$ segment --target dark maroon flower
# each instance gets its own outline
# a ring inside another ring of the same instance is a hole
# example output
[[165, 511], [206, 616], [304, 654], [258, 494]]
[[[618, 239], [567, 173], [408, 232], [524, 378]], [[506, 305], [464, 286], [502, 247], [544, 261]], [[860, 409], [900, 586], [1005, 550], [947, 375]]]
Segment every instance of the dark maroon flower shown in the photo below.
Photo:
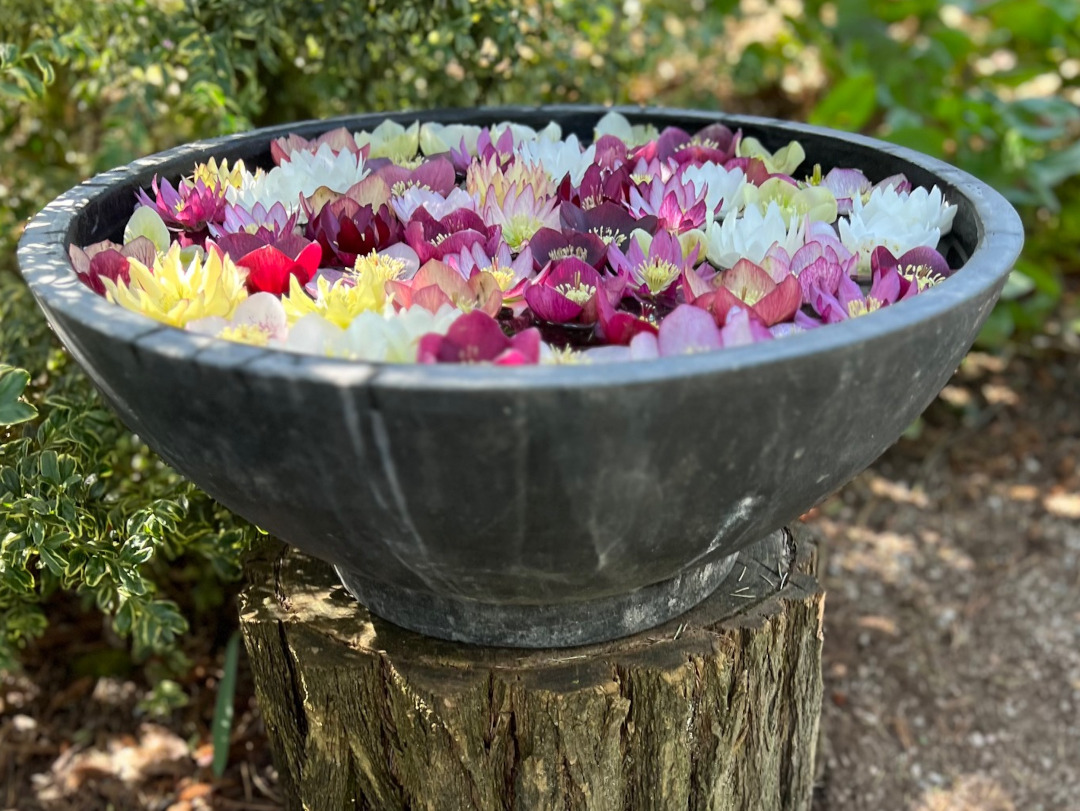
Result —
[[453, 164], [446, 157], [434, 157], [424, 161], [414, 168], [405, 168], [387, 160], [378, 166], [375, 161], [368, 161], [367, 165], [373, 167], [373, 175], [382, 179], [394, 195], [399, 195], [411, 187], [425, 188], [446, 196], [456, 187], [456, 176]]
[[899, 277], [899, 299], [906, 299], [945, 280], [952, 274], [952, 270], [942, 255], [931, 247], [915, 247], [897, 258], [885, 246], [878, 246], [871, 255], [872, 277], [878, 277], [894, 270]]
[[529, 241], [535, 269], [540, 270], [550, 262], [571, 257], [575, 257], [589, 264], [600, 271], [606, 262], [607, 245], [597, 234], [569, 230], [565, 232], [549, 228], [540, 228]]
[[307, 223], [306, 236], [322, 245], [322, 260], [325, 265], [354, 266], [357, 257], [381, 250], [401, 240], [401, 224], [388, 206], [382, 205], [377, 208], [370, 205], [362, 205], [347, 196], [324, 205], [316, 217]]
[[563, 203], [560, 208], [560, 216], [564, 229], [577, 232], [591, 234], [600, 238], [609, 248], [613, 245], [621, 249], [633, 230], [638, 229], [650, 234], [655, 233], [658, 227], [657, 217], [650, 215], [636, 219], [621, 206], [609, 202], [587, 210], [570, 203]]
[[496, 226], [488, 226], [477, 212], [466, 209], [459, 209], [437, 220], [423, 207], [417, 209], [404, 231], [404, 239], [417, 254], [422, 265], [432, 259], [442, 260], [446, 257], [471, 248], [477, 244], [488, 246], [492, 239], [498, 240], [502, 231]]

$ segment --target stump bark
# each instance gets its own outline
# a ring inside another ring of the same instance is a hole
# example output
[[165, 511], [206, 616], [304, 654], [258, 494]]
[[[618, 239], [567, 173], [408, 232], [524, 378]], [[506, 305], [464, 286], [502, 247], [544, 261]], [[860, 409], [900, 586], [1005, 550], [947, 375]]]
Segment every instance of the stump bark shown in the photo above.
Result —
[[241, 622], [258, 695], [288, 808], [333, 811], [344, 809], [457, 811], [470, 810], [648, 811], [655, 809], [727, 811], [802, 811], [810, 809], [822, 696], [821, 655], [824, 596], [816, 580], [817, 549], [814, 537], [800, 526], [776, 533], [745, 551], [715, 595], [678, 620], [626, 639], [574, 649], [551, 651], [485, 648], [440, 641], [402, 630], [373, 616], [346, 594], [329, 566], [281, 546], [263, 549], [248, 569], [250, 582], [241, 599]]

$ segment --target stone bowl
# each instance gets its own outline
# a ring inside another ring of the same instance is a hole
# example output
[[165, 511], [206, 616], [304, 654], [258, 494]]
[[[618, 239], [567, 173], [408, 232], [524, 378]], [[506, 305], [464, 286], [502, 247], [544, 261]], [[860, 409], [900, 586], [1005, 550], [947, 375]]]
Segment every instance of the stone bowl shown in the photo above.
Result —
[[18, 248], [21, 271], [56, 333], [126, 424], [167, 461], [221, 503], [286, 542], [335, 565], [346, 587], [373, 612], [396, 624], [434, 636], [484, 644], [543, 647], [583, 644], [628, 634], [665, 622], [708, 596], [731, 569], [736, 553], [797, 517], [855, 476], [890, 446], [942, 389], [987, 318], [1023, 243], [1018, 215], [1000, 195], [965, 172], [916, 152], [860, 136], [767, 119], [694, 111], [622, 108], [629, 120], [696, 129], [718, 120], [761, 140], [769, 150], [799, 138], [811, 165], [861, 167], [873, 181], [903, 171], [916, 185], [938, 185], [959, 210], [942, 250], [958, 273], [924, 294], [860, 318], [777, 341], [693, 356], [609, 365], [525, 367], [387, 365], [340, 361], [246, 346], [170, 328], [100, 299], [77, 280], [67, 258], [68, 245], [120, 238], [137, 190], [157, 174], [174, 180], [211, 156], [270, 166], [269, 140], [293, 131], [310, 137], [334, 127], [372, 128], [385, 118], [485, 124], [507, 119], [539, 127], [553, 121], [587, 139], [606, 108], [553, 106], [367, 115], [289, 125], [184, 145], [102, 174], [59, 196], [29, 223]]

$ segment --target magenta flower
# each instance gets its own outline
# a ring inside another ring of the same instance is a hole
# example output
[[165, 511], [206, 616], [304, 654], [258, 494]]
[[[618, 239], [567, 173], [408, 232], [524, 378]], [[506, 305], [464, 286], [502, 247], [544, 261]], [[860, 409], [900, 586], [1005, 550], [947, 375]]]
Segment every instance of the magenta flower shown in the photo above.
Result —
[[646, 299], [674, 293], [673, 285], [684, 273], [693, 269], [698, 257], [698, 247], [693, 248], [688, 255], [684, 255], [682, 247], [677, 238], [662, 229], [652, 238], [647, 250], [643, 249], [639, 239], [631, 238], [628, 250], [624, 253], [614, 245], [609, 247], [609, 260], [616, 273], [626, 273], [632, 280], [635, 294]]
[[576, 185], [571, 182], [569, 177], [564, 178], [557, 189], [557, 195], [560, 200], [574, 204], [585, 210], [593, 209], [604, 204], [611, 203], [623, 206], [629, 198], [629, 190], [632, 184], [630, 167], [626, 163], [610, 170], [605, 170], [595, 162], [587, 168], [581, 183]]
[[418, 363], [467, 363], [490, 362], [496, 365], [516, 365], [535, 364], [539, 362], [541, 341], [539, 331], [534, 328], [527, 329], [510, 338], [506, 336], [499, 324], [494, 318], [480, 311], [473, 311], [457, 318], [444, 336], [431, 332], [420, 339], [418, 351]]
[[83, 249], [72, 245], [69, 250], [69, 255], [78, 278], [88, 287], [99, 295], [103, 296], [107, 293], [103, 280], [108, 279], [114, 282], [120, 280], [130, 285], [129, 267], [129, 259], [135, 259], [149, 268], [153, 267], [157, 249], [148, 237], [139, 237], [122, 246], [107, 240], [90, 245]]
[[888, 268], [880, 266], [873, 274], [873, 281], [869, 292], [865, 293], [855, 281], [847, 276], [842, 277], [835, 295], [816, 287], [811, 288], [808, 302], [817, 314], [828, 324], [841, 322], [850, 318], [862, 316], [896, 302], [901, 295], [901, 278], [895, 267]]
[[304, 236], [319, 243], [322, 247], [322, 261], [324, 265], [352, 267], [359, 256], [379, 251], [399, 241], [402, 233], [401, 224], [388, 206], [382, 205], [376, 208], [371, 205], [362, 205], [349, 197], [342, 197], [324, 205], [315, 217], [308, 222]]
[[217, 182], [210, 188], [200, 179], [193, 181], [183, 179], [175, 189], [166, 178], [159, 182], [156, 174], [152, 181], [153, 201], [142, 188], [136, 194], [138, 203], [155, 209], [166, 224], [176, 230], [183, 230], [192, 235], [204, 230], [211, 222], [218, 223], [223, 221], [226, 202], [224, 186]]
[[703, 225], [707, 211], [704, 185], [700, 190], [692, 183], [679, 176], [672, 176], [662, 181], [660, 176], [654, 176], [649, 182], [631, 187], [627, 209], [634, 217], [655, 216], [660, 227], [674, 233], [681, 233]]
[[489, 227], [477, 212], [466, 209], [459, 209], [439, 219], [432, 216], [426, 209], [420, 208], [414, 213], [413, 218], [405, 228], [404, 239], [417, 254], [422, 265], [432, 259], [442, 260], [449, 256], [472, 248], [477, 243], [485, 245], [491, 240], [501, 239], [501, 229]]
[[[512, 256], [509, 246], [501, 239], [489, 240], [487, 244], [475, 243], [456, 254], [450, 254], [445, 257], [446, 263], [457, 271], [467, 280], [481, 273], [488, 273], [495, 279], [503, 293], [504, 302], [517, 301], [523, 297], [525, 287], [529, 279], [533, 276], [534, 262], [531, 247], [526, 247], [516, 258]], [[492, 242], [497, 243], [492, 251]]]
[[435, 157], [425, 160], [414, 168], [406, 168], [398, 165], [387, 159], [368, 160], [367, 165], [373, 168], [373, 175], [382, 179], [395, 197], [401, 195], [411, 188], [425, 189], [446, 197], [455, 189], [456, 175], [452, 162], [443, 157]]
[[626, 276], [619, 276], [604, 281], [610, 294], [598, 296], [598, 320], [596, 324], [596, 336], [605, 343], [615, 345], [630, 345], [639, 334], [646, 333], [657, 335], [658, 327], [649, 320], [626, 311], [616, 309], [615, 304], [622, 299], [622, 291], [625, 287]]
[[856, 273], [858, 256], [849, 251], [836, 237], [830, 225], [815, 222], [808, 230], [807, 242], [794, 254], [787, 268], [798, 278], [803, 294], [804, 300], [809, 301], [811, 289], [816, 289], [835, 295], [843, 278], [852, 278]]
[[598, 319], [599, 296], [607, 294], [600, 274], [590, 265], [574, 256], [550, 263], [545, 270], [525, 288], [525, 301], [537, 319], [555, 324], [570, 324], [593, 325]]
[[593, 233], [569, 230], [563, 231], [551, 228], [542, 228], [535, 233], [529, 243], [535, 266], [538, 271], [549, 263], [570, 257], [575, 257], [591, 265], [599, 271], [605, 265], [608, 246], [600, 237]]
[[872, 276], [882, 276], [894, 270], [900, 277], [900, 288], [899, 299], [906, 299], [943, 281], [951, 275], [952, 271], [943, 256], [933, 248], [925, 247], [916, 247], [904, 253], [901, 257], [897, 258], [884, 246], [878, 246], [871, 255]]

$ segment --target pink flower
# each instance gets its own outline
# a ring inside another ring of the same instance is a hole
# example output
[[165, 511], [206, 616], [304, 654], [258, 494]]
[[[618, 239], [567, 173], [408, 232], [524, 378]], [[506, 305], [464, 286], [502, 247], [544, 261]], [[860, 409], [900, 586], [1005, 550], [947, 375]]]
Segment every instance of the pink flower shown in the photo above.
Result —
[[514, 365], [535, 364], [539, 362], [541, 341], [539, 331], [534, 328], [527, 329], [511, 338], [507, 337], [495, 319], [480, 311], [473, 311], [456, 319], [445, 335], [430, 333], [420, 339], [418, 351], [418, 363], [467, 363], [490, 362], [496, 365]]

